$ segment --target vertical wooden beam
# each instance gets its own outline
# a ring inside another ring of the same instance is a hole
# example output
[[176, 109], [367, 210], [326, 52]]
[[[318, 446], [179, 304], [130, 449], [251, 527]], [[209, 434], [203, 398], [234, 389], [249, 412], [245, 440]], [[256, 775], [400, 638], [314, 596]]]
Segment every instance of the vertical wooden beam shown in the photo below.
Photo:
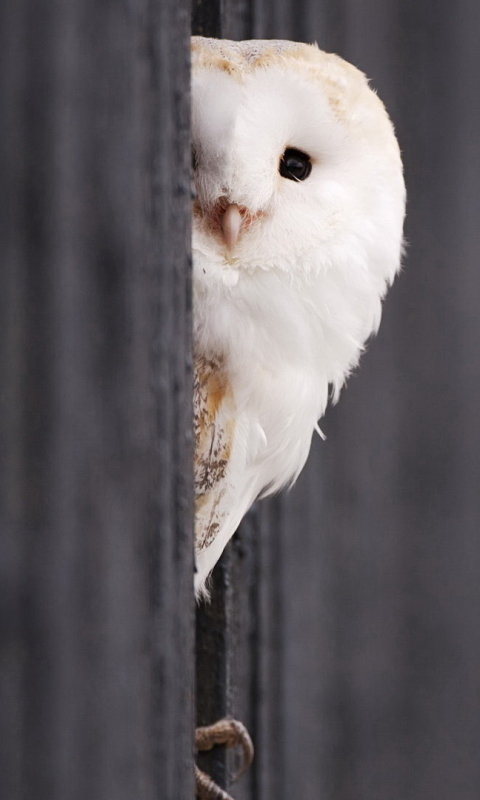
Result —
[[192, 34], [208, 37], [221, 38], [222, 36], [224, 4], [221, 0], [208, 0], [208, 3], [203, 0], [193, 0], [192, 5]]
[[0, 337], [1, 403], [1, 554], [2, 644], [0, 662], [1, 797], [39, 800], [154, 800], [192, 797], [192, 655], [193, 647], [189, 235], [190, 208], [188, 78], [188, 16], [185, 2], [149, 0], [135, 4], [19, 0], [3, 3], [0, 10], [1, 110], [4, 132], [0, 143], [1, 241]]

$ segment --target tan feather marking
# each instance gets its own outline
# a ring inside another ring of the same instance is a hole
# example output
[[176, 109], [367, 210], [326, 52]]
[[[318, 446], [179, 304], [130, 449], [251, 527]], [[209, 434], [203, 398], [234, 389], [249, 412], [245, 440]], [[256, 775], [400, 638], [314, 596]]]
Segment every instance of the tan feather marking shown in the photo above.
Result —
[[197, 67], [201, 67], [223, 71], [239, 82], [243, 81], [244, 76], [238, 63], [235, 63], [234, 61], [210, 51], [204, 51], [193, 43], [192, 47], [192, 51], [195, 55], [195, 62]]
[[217, 69], [229, 73], [237, 82], [242, 82], [247, 75], [257, 71], [276, 67], [290, 71], [296, 70], [298, 74], [320, 85], [328, 100], [335, 115], [342, 121], [348, 123], [351, 115], [351, 107], [361, 95], [362, 103], [371, 98], [366, 77], [361, 71], [335, 54], [323, 52], [316, 45], [283, 41], [230, 42], [225, 40], [199, 39], [194, 37], [192, 41], [192, 50], [195, 68], [203, 68]]
[[196, 528], [196, 548], [202, 549], [211, 543], [219, 531], [223, 516], [220, 509], [220, 503], [225, 494], [227, 486], [226, 476], [235, 432], [235, 420], [233, 412], [233, 399], [230, 386], [226, 377], [223, 364], [220, 359], [208, 359], [199, 355], [195, 360], [194, 397], [195, 456]]

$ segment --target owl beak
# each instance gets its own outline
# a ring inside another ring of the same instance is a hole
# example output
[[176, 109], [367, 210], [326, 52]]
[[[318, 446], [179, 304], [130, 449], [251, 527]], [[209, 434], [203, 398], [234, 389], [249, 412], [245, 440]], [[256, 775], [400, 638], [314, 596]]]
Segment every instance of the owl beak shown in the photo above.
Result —
[[228, 250], [232, 251], [235, 247], [243, 222], [243, 217], [237, 204], [229, 204], [226, 209], [221, 219], [221, 225], [225, 242]]

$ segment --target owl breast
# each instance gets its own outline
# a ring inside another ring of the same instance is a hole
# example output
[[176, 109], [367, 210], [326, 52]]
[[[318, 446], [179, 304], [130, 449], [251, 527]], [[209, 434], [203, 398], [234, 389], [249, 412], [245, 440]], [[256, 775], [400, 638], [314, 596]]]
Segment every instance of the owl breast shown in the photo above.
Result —
[[[320, 375], [311, 346], [319, 331], [312, 330], [308, 315], [297, 310], [291, 322], [284, 314], [285, 284], [265, 272], [256, 276], [242, 273], [235, 287], [223, 286], [220, 292], [215, 282], [206, 288], [203, 281], [196, 282], [195, 319], [196, 345], [194, 399], [195, 419], [196, 560], [197, 564], [196, 584], [198, 593], [202, 592], [206, 578], [249, 507], [259, 494], [275, 491], [296, 477], [307, 458], [313, 431], [327, 392], [327, 381]], [[294, 293], [288, 300], [290, 306], [296, 302]]]

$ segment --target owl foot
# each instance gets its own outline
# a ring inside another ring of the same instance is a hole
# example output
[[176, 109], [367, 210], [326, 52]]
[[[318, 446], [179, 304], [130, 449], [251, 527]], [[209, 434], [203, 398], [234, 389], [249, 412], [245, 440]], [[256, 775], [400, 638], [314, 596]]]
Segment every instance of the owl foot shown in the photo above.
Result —
[[[195, 738], [197, 751], [209, 751], [216, 745], [224, 745], [228, 747], [242, 746], [244, 754], [244, 764], [233, 780], [237, 779], [251, 764], [254, 752], [253, 744], [246, 728], [241, 722], [233, 719], [222, 719], [211, 725], [197, 728]], [[196, 766], [196, 789], [197, 797], [201, 800], [232, 800], [231, 796], [222, 789], [205, 773]]]

